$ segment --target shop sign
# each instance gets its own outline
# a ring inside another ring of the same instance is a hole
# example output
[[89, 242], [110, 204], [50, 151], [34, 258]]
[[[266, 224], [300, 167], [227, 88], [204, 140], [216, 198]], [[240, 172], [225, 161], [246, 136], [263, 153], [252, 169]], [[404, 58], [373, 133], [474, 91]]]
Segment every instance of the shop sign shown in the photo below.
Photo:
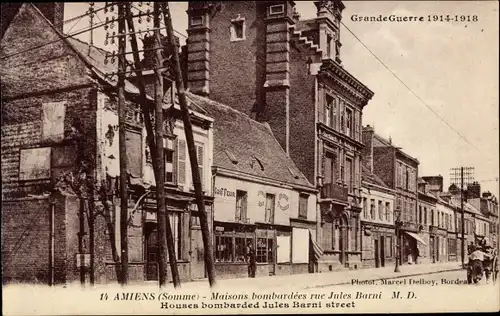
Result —
[[287, 195], [283, 193], [280, 193], [278, 197], [278, 207], [283, 211], [284, 211], [288, 210], [289, 206], [289, 199]]
[[214, 190], [215, 195], [217, 195], [225, 197], [236, 197], [236, 192], [225, 188], [219, 188], [215, 187]]

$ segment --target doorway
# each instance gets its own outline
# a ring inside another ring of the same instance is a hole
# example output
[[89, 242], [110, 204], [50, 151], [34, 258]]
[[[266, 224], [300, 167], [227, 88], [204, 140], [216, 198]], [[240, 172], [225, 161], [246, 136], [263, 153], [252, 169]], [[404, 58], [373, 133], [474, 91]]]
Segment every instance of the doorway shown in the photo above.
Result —
[[380, 236], [380, 246], [379, 244], [380, 252], [380, 265], [381, 267], [385, 267], [385, 240], [384, 236]]
[[379, 248], [379, 241], [378, 239], [374, 239], [374, 251], [375, 259], [374, 257], [375, 263], [375, 267], [378, 268], [380, 267]]
[[158, 256], [159, 252], [157, 227], [156, 223], [146, 223], [145, 228], [145, 252], [144, 250], [146, 265], [146, 280], [158, 280]]

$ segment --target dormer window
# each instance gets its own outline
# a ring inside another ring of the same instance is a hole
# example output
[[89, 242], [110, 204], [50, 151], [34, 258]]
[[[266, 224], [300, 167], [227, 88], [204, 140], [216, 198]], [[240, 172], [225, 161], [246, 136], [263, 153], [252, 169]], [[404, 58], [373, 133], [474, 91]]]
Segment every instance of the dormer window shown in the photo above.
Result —
[[282, 14], [286, 11], [285, 10], [284, 4], [279, 4], [281, 5], [273, 5], [269, 7], [269, 15], [277, 15]]
[[230, 32], [231, 34], [231, 41], [241, 41], [246, 39], [246, 26], [245, 19], [238, 15], [236, 18], [231, 20]]
[[203, 24], [203, 17], [201, 16], [192, 16], [190, 20], [190, 25], [193, 26], [202, 26]]

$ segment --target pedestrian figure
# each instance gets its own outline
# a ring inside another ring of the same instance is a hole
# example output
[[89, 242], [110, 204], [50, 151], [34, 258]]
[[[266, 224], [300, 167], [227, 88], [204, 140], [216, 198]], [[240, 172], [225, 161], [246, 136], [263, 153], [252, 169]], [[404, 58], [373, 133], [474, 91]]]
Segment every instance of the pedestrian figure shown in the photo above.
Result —
[[250, 241], [247, 245], [247, 257], [246, 255], [248, 266], [248, 276], [251, 278], [255, 278], [256, 270], [256, 256], [254, 248], [252, 243]]

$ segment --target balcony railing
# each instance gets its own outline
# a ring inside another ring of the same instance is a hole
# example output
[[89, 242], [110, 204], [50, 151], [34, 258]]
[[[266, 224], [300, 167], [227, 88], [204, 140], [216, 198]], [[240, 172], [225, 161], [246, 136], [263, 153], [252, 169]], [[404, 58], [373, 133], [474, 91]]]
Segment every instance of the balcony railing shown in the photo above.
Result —
[[321, 193], [322, 198], [333, 199], [346, 202], [348, 201], [348, 188], [340, 186], [336, 184], [332, 183], [327, 183], [323, 185]]

